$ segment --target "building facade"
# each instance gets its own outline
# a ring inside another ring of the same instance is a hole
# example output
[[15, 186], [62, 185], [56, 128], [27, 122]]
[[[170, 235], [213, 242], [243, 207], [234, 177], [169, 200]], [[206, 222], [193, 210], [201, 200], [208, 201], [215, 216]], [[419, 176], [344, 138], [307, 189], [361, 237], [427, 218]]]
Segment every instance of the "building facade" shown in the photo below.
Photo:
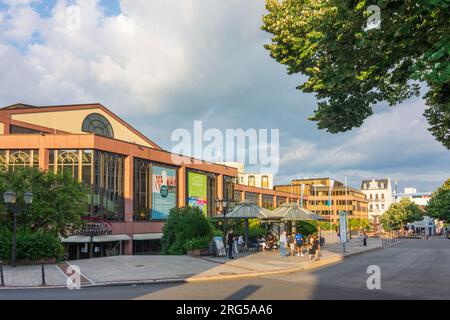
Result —
[[393, 196], [395, 200], [395, 202], [399, 202], [402, 199], [408, 199], [418, 205], [423, 207], [427, 206], [428, 202], [431, 198], [432, 194], [431, 192], [417, 192], [417, 189], [413, 187], [405, 187], [403, 193], [396, 193], [394, 192]]
[[[317, 214], [319, 214], [332, 221], [337, 222], [339, 218], [339, 211], [346, 211], [351, 218], [368, 219], [368, 202], [364, 194], [359, 190], [346, 186], [341, 182], [333, 180], [329, 178], [315, 178], [313, 179], [299, 179], [293, 180], [291, 184], [287, 185], [278, 185], [274, 187], [275, 190], [293, 194], [300, 197], [302, 192], [302, 185], [304, 186], [303, 197], [303, 204], [305, 208]], [[331, 190], [331, 199], [330, 197]]]
[[254, 187], [268, 189], [273, 189], [273, 174], [269, 173], [253, 173], [245, 172], [245, 166], [243, 163], [235, 162], [220, 162], [217, 164], [222, 164], [227, 166], [236, 168], [238, 171], [238, 176], [236, 182], [241, 185], [246, 185], [250, 187]]
[[361, 184], [361, 190], [365, 195], [368, 202], [368, 206], [369, 220], [374, 224], [379, 225], [379, 217], [387, 210], [393, 202], [391, 181], [389, 177], [386, 179], [381, 179], [363, 180]]
[[261, 206], [274, 207], [282, 201], [299, 201], [299, 197], [292, 197], [287, 193], [261, 188], [237, 185], [238, 172], [236, 168], [204, 161], [170, 153], [159, 146], [100, 104], [92, 104], [39, 107], [21, 104], [0, 108], [0, 170], [29, 166], [56, 173], [67, 172], [89, 189], [89, 204], [86, 210], [87, 232], [81, 232], [64, 239], [71, 259], [89, 258], [119, 254], [140, 254], [159, 251], [163, 227], [171, 207], [199, 206], [208, 218], [216, 215], [215, 199], [221, 199], [257, 201]]

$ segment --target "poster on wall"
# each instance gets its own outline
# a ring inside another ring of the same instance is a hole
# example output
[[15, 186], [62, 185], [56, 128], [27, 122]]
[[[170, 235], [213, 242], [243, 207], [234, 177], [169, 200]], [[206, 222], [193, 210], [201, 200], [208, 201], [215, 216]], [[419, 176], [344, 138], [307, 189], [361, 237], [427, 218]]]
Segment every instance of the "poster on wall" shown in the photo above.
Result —
[[188, 174], [188, 205], [194, 207], [199, 207], [206, 217], [207, 214], [207, 177], [206, 175], [190, 172]]
[[162, 167], [157, 166], [153, 166], [153, 170], [152, 177], [153, 175], [152, 188], [152, 219], [157, 220], [165, 220], [168, 218], [169, 212], [172, 208], [176, 207], [176, 187], [177, 183], [176, 178], [176, 171], [173, 169]]

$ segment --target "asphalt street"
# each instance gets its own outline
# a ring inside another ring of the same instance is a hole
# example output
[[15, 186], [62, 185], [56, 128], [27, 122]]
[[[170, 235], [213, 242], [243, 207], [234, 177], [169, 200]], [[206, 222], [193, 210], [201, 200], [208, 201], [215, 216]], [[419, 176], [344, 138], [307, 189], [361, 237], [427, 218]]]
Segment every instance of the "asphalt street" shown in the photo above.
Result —
[[[47, 299], [62, 300], [145, 299], [156, 300], [160, 299], [181, 300], [187, 299], [200, 300], [212, 299], [216, 300], [229, 299], [233, 300], [250, 299], [274, 300], [279, 299], [400, 299], [450, 299], [450, 240], [442, 239], [431, 239], [429, 240], [411, 240], [391, 247], [373, 251], [348, 258], [342, 262], [310, 272], [302, 272], [275, 276], [227, 281], [131, 286], [84, 288], [80, 290], [56, 289], [12, 290], [0, 290], [0, 300], [43, 300]], [[379, 267], [381, 288], [369, 290], [367, 286], [367, 280], [372, 274], [366, 273], [369, 266]]]

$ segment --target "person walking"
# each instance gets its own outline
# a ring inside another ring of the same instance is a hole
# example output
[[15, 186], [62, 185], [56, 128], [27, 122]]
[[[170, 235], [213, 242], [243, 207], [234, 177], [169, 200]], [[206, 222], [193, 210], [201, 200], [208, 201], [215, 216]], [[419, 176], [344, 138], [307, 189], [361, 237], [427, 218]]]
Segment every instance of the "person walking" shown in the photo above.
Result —
[[313, 246], [313, 250], [316, 262], [318, 259], [319, 261], [320, 251], [320, 241], [317, 235], [315, 236], [314, 237]]
[[367, 241], [368, 237], [365, 231], [363, 231], [363, 246], [367, 246]]
[[303, 251], [303, 235], [299, 232], [297, 232], [295, 236], [296, 245], [297, 247], [297, 256], [304, 256]]
[[292, 233], [289, 235], [289, 239], [288, 239], [290, 251], [290, 256], [294, 256], [295, 254], [295, 235], [296, 234]]
[[315, 254], [314, 240], [314, 236], [312, 235], [310, 235], [308, 239], [308, 248], [309, 260], [312, 260], [312, 258]]
[[228, 233], [226, 238], [227, 238], [228, 251], [228, 255], [229, 259], [234, 259], [233, 255], [233, 251], [234, 237], [233, 230], [230, 230]]
[[286, 231], [283, 231], [282, 235], [280, 236], [279, 243], [280, 254], [282, 259], [284, 259], [286, 257], [286, 253], [287, 241]]

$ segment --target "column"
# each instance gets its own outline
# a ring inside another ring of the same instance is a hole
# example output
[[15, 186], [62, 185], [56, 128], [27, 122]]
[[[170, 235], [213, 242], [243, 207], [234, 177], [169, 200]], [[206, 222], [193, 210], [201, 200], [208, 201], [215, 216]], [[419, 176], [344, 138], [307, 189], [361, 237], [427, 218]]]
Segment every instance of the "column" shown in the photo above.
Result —
[[187, 194], [186, 181], [186, 167], [180, 167], [178, 170], [178, 182], [177, 180], [178, 188], [178, 207], [182, 207], [186, 206], [186, 198]]
[[224, 199], [224, 178], [223, 174], [219, 174], [217, 177], [217, 197], [220, 199]]
[[[134, 156], [129, 156], [125, 159], [124, 176], [124, 186], [125, 208], [125, 222], [127, 225], [127, 232], [131, 239], [134, 232], [133, 219], [133, 212], [134, 214], [133, 205], [133, 191], [134, 183], [133, 185], [134, 167]], [[131, 240], [129, 241], [124, 241], [124, 255], [132, 255], [133, 251], [133, 241]]]

